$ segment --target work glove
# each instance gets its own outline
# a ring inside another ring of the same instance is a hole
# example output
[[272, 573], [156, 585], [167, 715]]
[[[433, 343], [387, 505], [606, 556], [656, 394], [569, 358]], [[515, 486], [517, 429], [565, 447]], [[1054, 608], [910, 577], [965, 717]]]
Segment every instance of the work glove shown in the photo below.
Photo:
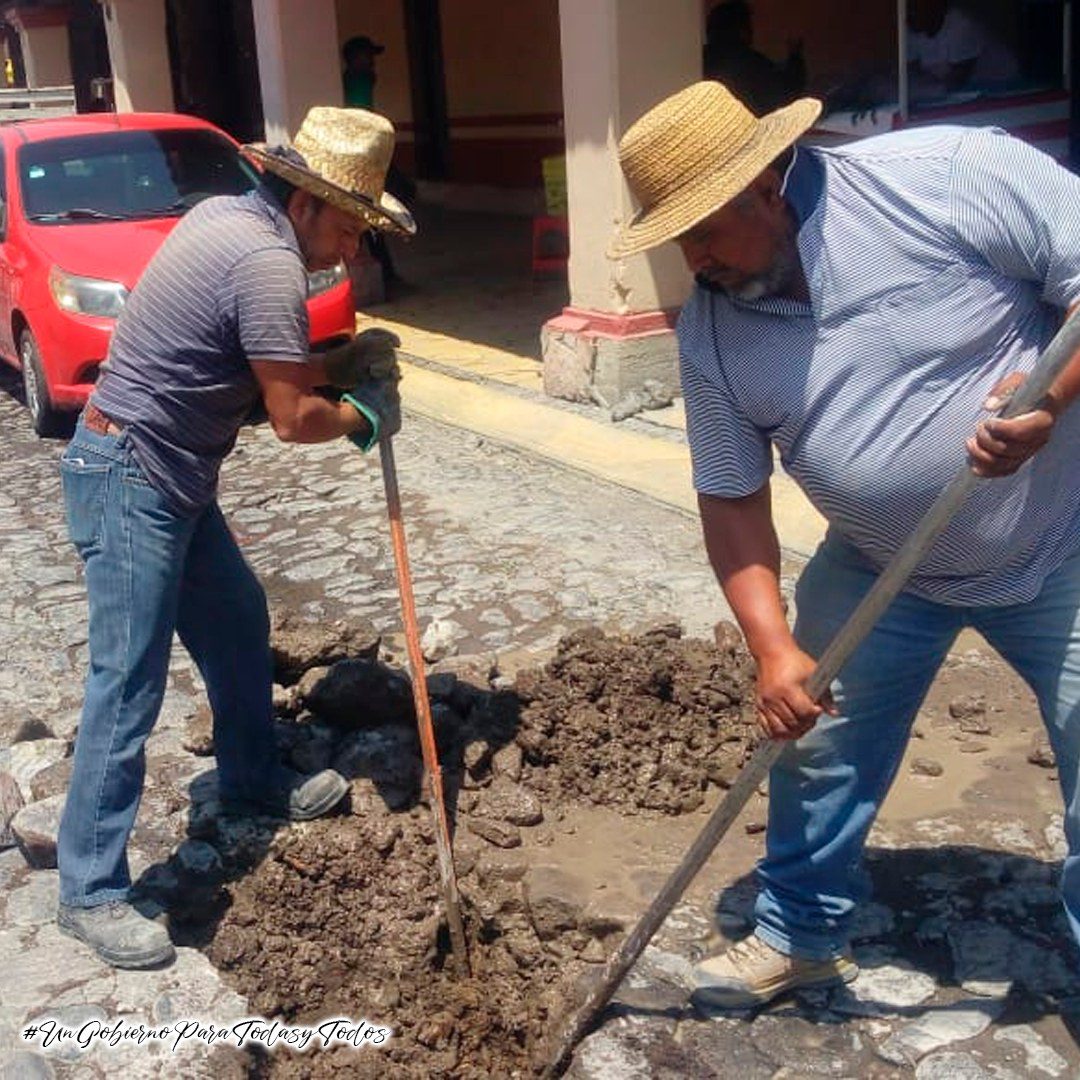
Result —
[[339, 388], [348, 389], [368, 379], [399, 379], [400, 375], [395, 348], [400, 347], [400, 340], [395, 333], [379, 328], [371, 328], [360, 333], [346, 344], [326, 352], [323, 356], [323, 363], [328, 383]]
[[350, 404], [368, 420], [373, 432], [366, 438], [360, 433], [354, 433], [348, 436], [352, 442], [367, 453], [383, 436], [391, 436], [397, 433], [401, 426], [400, 397], [398, 389], [398, 378], [392, 378], [362, 380], [348, 392], [342, 395], [342, 399]]

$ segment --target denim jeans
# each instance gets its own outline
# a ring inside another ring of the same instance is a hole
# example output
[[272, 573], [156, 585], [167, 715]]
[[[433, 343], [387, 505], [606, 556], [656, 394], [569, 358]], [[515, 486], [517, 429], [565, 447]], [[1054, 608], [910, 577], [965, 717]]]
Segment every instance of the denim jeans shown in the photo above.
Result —
[[69, 535], [84, 563], [89, 607], [89, 669], [74, 756], [74, 767], [57, 842], [61, 903], [88, 908], [127, 896], [130, 884], [126, 847], [141, 797], [145, 771], [145, 745], [163, 701], [174, 630], [195, 661], [206, 684], [212, 711], [220, 790], [227, 797], [250, 798], [285, 779], [276, 751], [272, 721], [272, 666], [265, 594], [240, 552], [216, 503], [195, 515], [180, 515], [145, 479], [133, 456], [127, 435], [98, 435], [79, 425], [60, 462]]
[[[787, 748], [772, 771], [766, 853], [758, 869], [761, 887], [756, 907], [757, 935], [782, 952], [811, 959], [834, 956], [846, 946], [850, 918], [856, 904], [867, 895], [861, 860], [865, 838], [896, 774], [915, 717], [939, 667], [960, 630], [969, 626], [980, 632], [1033, 689], [1056, 756], [1063, 798], [1068, 852], [1061, 879], [1062, 900], [1074, 935], [1080, 942], [1080, 801], [1077, 790], [1080, 732], [1080, 552], [1047, 578], [1039, 595], [1028, 603], [993, 607], [951, 607], [901, 593], [844, 668], [832, 686], [839, 716], [822, 718], [812, 731]], [[811, 560], [798, 583], [796, 638], [810, 655], [819, 655], [876, 579], [845, 543], [830, 535]]]

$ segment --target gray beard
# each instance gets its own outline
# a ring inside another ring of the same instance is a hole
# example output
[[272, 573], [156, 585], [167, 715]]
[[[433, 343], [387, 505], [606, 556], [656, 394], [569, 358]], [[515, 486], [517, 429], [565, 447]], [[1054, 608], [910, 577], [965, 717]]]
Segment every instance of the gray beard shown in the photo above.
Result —
[[765, 273], [750, 279], [741, 288], [725, 290], [729, 296], [745, 302], [752, 302], [784, 292], [794, 279], [795, 275], [797, 255], [793, 251], [784, 250]]

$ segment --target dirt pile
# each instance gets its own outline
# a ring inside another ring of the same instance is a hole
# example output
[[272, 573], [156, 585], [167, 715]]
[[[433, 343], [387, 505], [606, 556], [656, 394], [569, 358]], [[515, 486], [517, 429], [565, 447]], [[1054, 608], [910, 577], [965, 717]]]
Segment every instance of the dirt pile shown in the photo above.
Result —
[[515, 739], [525, 752], [525, 782], [541, 794], [619, 806], [628, 812], [644, 809], [673, 814], [698, 809], [710, 784], [729, 787], [757, 737], [752, 713], [753, 689], [751, 664], [733, 628], [719, 627], [716, 644], [682, 638], [679, 626], [669, 624], [636, 638], [609, 636], [590, 628], [562, 639], [555, 657], [543, 669], [520, 673], [513, 688], [523, 705], [520, 730]]
[[677, 627], [662, 627], [634, 639], [587, 631], [566, 637], [548, 665], [519, 673], [512, 689], [468, 680], [467, 664], [428, 676], [455, 834], [455, 852], [473, 968], [472, 979], [460, 980], [451, 968], [429, 809], [420, 800], [421, 767], [407, 677], [368, 655], [320, 667], [328, 652], [315, 642], [312, 667], [291, 651], [278, 734], [284, 759], [304, 771], [332, 765], [351, 780], [349, 814], [301, 826], [239, 825], [203, 812], [197, 843], [218, 851], [222, 869], [217, 895], [193, 905], [181, 866], [173, 876], [182, 886], [165, 904], [235, 982], [259, 1014], [300, 1024], [338, 1015], [393, 1027], [393, 1039], [377, 1049], [344, 1047], [298, 1054], [279, 1051], [255, 1064], [257, 1076], [470, 1077], [528, 1075], [535, 1043], [565, 1009], [575, 981], [610, 950], [622, 926], [602, 913], [574, 906], [550, 871], [530, 866], [521, 851], [523, 831], [557, 819], [567, 802], [611, 803], [628, 812], [680, 813], [700, 805], [709, 784], [725, 785], [736, 774], [751, 741], [749, 664], [731, 632], [720, 632], [717, 644], [682, 640]]

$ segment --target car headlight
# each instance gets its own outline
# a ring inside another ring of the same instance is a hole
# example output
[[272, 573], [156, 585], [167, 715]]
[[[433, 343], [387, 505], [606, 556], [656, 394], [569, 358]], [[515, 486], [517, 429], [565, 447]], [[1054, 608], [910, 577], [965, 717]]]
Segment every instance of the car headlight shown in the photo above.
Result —
[[129, 293], [128, 289], [121, 283], [70, 274], [54, 266], [49, 273], [49, 288], [60, 310], [70, 313], [115, 318], [121, 313]]
[[344, 263], [340, 262], [330, 269], [313, 271], [308, 273], [308, 296], [312, 297], [327, 292], [348, 278], [348, 270]]

